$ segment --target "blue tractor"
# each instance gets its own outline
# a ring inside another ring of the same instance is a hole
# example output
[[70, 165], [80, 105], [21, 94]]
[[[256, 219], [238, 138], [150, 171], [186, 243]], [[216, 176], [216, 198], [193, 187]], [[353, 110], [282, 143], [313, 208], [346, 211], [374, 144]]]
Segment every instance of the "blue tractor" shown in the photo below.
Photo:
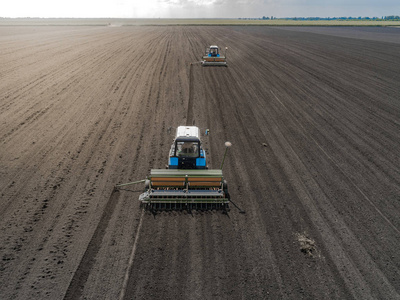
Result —
[[205, 54], [202, 58], [201, 62], [203, 66], [227, 66], [227, 61], [226, 57], [227, 47], [225, 49], [225, 55], [222, 55], [219, 50], [219, 47], [215, 45], [211, 45], [210, 47], [206, 48], [206, 50]]
[[[168, 169], [152, 169], [149, 176], [143, 180], [118, 185], [115, 187], [120, 187], [141, 182], [145, 182], [145, 191], [139, 196], [139, 200], [144, 208], [152, 210], [177, 209], [179, 210], [186, 209], [190, 210], [195, 209], [218, 209], [229, 210], [230, 195], [229, 195], [227, 183], [224, 179], [222, 171], [223, 161], [220, 169], [208, 169], [206, 161], [206, 154], [201, 145], [199, 128], [195, 126], [179, 126], [176, 132], [176, 136], [171, 148], [168, 161]], [[228, 142], [225, 142], [226, 149], [232, 145]]]

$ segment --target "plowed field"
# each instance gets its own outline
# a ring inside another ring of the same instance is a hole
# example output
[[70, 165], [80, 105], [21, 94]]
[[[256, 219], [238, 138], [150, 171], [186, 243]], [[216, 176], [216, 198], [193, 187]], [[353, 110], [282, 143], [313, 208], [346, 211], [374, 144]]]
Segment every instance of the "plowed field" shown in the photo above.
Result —
[[[0, 299], [400, 299], [400, 29], [378, 28], [359, 33], [356, 28], [341, 28], [334, 31], [263, 27], [159, 26], [100, 27], [70, 26], [46, 27], [2, 26], [0, 33]], [[228, 214], [219, 211], [165, 212], [154, 214], [140, 209], [138, 198], [144, 187], [138, 184], [113, 193], [114, 184], [144, 179], [152, 168], [164, 168], [176, 126], [191, 124], [210, 130], [210, 135], [202, 137], [212, 169], [220, 166], [227, 141], [233, 142], [223, 167], [232, 199], [246, 213], [242, 214], [233, 206]], [[212, 44], [229, 47], [227, 54], [229, 67], [202, 67], [198, 62], [206, 46]]]

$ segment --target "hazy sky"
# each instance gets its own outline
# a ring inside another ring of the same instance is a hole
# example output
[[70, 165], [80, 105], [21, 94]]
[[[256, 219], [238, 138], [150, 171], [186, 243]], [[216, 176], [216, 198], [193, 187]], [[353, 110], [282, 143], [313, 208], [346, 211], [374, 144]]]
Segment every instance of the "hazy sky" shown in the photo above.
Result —
[[340, 16], [371, 16], [400, 15], [400, 0], [279, 0], [158, 0], [30, 0], [1, 0], [0, 7], [0, 17], [84, 17], [88, 18], [95, 17], [134, 18], [226, 18], [274, 16], [278, 17], [311, 16], [329, 17]]

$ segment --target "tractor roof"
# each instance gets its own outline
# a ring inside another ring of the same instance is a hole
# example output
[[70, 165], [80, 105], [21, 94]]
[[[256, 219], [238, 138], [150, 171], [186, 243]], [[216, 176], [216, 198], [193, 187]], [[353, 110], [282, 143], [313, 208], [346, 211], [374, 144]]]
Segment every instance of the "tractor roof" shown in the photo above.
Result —
[[199, 139], [200, 137], [200, 132], [198, 127], [194, 126], [179, 126], [177, 129], [176, 134], [176, 138], [181, 137], [195, 137]]

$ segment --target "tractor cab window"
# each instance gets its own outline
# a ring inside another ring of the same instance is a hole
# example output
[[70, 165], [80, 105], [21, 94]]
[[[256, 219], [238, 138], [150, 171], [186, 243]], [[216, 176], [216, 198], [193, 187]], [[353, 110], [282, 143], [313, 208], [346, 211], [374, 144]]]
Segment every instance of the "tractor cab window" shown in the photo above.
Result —
[[210, 52], [212, 56], [216, 56], [218, 53], [218, 49], [216, 48], [212, 48], [211, 47]]
[[176, 144], [176, 156], [181, 157], [198, 157], [199, 155], [199, 143], [197, 142], [182, 141], [178, 141]]

